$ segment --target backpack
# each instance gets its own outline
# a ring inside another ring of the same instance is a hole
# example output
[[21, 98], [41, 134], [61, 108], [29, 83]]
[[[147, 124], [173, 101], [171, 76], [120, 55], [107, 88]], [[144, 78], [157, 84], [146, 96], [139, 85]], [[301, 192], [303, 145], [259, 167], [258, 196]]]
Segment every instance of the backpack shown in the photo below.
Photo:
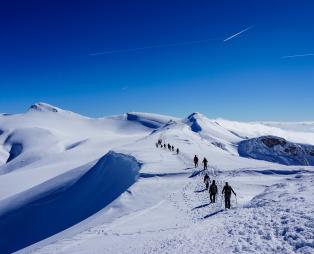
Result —
[[224, 190], [225, 194], [226, 195], [231, 196], [231, 187], [229, 186], [225, 186], [224, 188], [225, 192]]
[[215, 194], [218, 192], [217, 187], [217, 185], [212, 184], [210, 187], [210, 193]]

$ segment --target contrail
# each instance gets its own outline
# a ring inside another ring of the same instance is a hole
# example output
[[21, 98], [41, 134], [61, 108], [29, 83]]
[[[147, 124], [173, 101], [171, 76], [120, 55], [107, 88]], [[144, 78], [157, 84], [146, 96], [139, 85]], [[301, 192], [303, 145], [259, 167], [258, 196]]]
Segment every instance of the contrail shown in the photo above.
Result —
[[153, 45], [149, 46], [134, 48], [124, 49], [120, 49], [108, 51], [104, 51], [93, 53], [87, 54], [90, 56], [104, 55], [108, 54], [121, 53], [137, 51], [141, 50], [158, 48], [171, 47], [177, 46], [188, 45], [194, 44], [207, 42], [212, 41], [218, 41], [222, 39], [220, 38], [212, 38], [208, 39], [200, 40], [181, 42], [179, 43], [165, 44]]
[[292, 58], [301, 57], [314, 56], [314, 53], [308, 53], [306, 54], [302, 54], [290, 55], [284, 56], [281, 58]]
[[241, 34], [249, 30], [255, 26], [253, 25], [251, 26], [250, 26], [243, 30], [235, 34], [234, 34], [227, 38], [222, 41], [225, 42], [226, 42], [234, 38], [239, 36]]

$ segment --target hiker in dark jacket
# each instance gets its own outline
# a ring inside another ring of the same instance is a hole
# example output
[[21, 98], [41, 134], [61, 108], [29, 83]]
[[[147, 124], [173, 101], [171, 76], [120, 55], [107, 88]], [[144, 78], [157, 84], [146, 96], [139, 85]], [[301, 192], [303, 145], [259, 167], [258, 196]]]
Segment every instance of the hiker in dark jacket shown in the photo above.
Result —
[[176, 151], [177, 154], [179, 154], [179, 148], [177, 148]]
[[236, 197], [236, 194], [232, 188], [228, 183], [227, 181], [222, 191], [222, 194], [224, 194], [225, 202], [225, 207], [226, 209], [230, 209], [231, 205], [230, 199], [231, 197], [232, 192]]
[[195, 168], [198, 167], [198, 162], [199, 160], [197, 156], [195, 154], [194, 159]]
[[206, 190], [208, 190], [210, 179], [210, 178], [207, 173], [206, 173], [204, 177], [204, 181], [206, 188]]
[[210, 200], [211, 203], [215, 203], [216, 199], [216, 195], [218, 191], [217, 185], [216, 184], [214, 179], [212, 182], [212, 183], [209, 188]]
[[203, 161], [202, 162], [204, 166], [204, 170], [207, 170], [207, 164], [208, 162], [206, 158], [204, 157]]

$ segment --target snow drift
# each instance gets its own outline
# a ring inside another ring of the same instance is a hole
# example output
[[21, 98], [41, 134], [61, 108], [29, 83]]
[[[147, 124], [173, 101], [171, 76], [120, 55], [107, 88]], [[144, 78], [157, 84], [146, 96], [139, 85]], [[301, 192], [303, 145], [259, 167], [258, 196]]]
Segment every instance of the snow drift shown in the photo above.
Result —
[[[0, 208], [0, 253], [10, 253], [50, 236], [67, 228], [85, 219], [103, 208], [115, 199], [136, 181], [140, 165], [133, 157], [113, 152], [110, 152], [99, 160], [89, 171], [76, 181], [71, 181], [40, 193], [41, 185], [28, 191], [34, 194], [27, 193], [21, 193], [27, 198], [19, 197], [14, 197], [6, 201], [10, 205]], [[17, 199], [21, 202], [9, 202]], [[50, 183], [43, 183], [47, 186]], [[50, 181], [56, 181], [55, 178]]]

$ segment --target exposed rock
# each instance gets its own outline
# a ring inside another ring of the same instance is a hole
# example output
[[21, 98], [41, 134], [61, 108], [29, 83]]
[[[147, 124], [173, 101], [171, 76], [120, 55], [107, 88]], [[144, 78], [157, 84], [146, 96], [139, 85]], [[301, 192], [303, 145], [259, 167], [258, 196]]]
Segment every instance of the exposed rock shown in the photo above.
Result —
[[279, 163], [287, 165], [314, 165], [314, 146], [311, 145], [301, 144], [290, 142], [280, 137], [270, 136], [263, 136], [261, 137], [255, 138], [242, 141], [239, 143], [238, 150], [240, 156], [246, 157], [273, 162]]

